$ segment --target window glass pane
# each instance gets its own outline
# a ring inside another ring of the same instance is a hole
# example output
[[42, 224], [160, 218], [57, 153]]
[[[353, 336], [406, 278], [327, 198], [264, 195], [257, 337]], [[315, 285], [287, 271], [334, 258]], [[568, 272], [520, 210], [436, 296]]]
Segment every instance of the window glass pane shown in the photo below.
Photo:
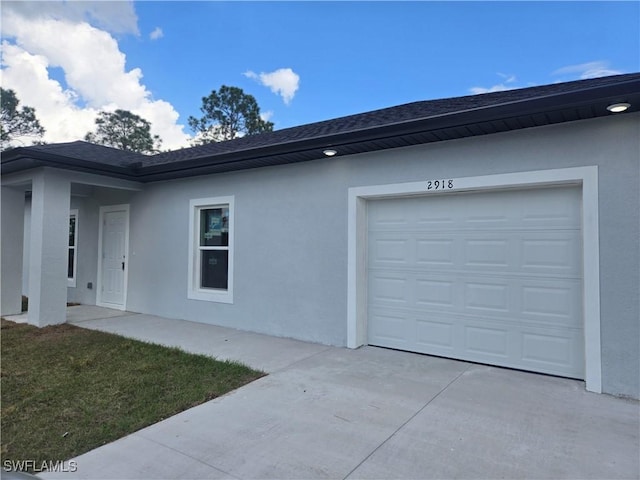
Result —
[[74, 263], [75, 249], [73, 248], [69, 248], [68, 257], [68, 278], [73, 280], [74, 276]]
[[228, 237], [229, 233], [229, 207], [220, 207], [218, 208], [210, 208], [200, 210], [200, 246], [229, 246], [229, 241]]
[[68, 245], [71, 246], [75, 246], [75, 236], [76, 224], [76, 220], [75, 216], [71, 216], [70, 218], [69, 229], [69, 241]]
[[228, 289], [228, 251], [224, 250], [201, 250], [201, 288]]

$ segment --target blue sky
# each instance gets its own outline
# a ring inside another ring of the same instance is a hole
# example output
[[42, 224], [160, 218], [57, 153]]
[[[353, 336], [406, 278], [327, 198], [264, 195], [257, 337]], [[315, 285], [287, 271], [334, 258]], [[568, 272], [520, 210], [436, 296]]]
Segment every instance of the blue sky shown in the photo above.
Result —
[[3, 88], [13, 88], [24, 103], [35, 107], [47, 131], [47, 141], [70, 141], [83, 137], [100, 109], [125, 108], [149, 119], [167, 149], [189, 144], [188, 116], [198, 116], [201, 98], [224, 84], [236, 86], [255, 96], [265, 116], [282, 128], [419, 100], [457, 96], [613, 74], [640, 71], [640, 2], [207, 2], [2, 2]]

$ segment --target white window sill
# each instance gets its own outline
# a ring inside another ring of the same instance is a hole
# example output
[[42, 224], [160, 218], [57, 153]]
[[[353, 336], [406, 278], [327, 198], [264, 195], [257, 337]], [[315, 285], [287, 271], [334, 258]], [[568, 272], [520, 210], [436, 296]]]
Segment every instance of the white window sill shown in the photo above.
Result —
[[231, 292], [227, 291], [220, 291], [198, 290], [193, 291], [188, 291], [188, 298], [194, 300], [199, 300], [220, 303], [233, 304], [233, 296]]

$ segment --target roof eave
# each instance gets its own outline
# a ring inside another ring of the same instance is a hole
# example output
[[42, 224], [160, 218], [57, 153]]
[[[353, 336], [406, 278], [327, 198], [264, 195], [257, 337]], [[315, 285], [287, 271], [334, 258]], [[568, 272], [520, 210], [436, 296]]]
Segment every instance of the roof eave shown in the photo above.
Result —
[[[589, 107], [595, 112], [588, 118], [611, 115], [606, 109], [607, 104], [625, 99], [636, 105], [640, 104], [640, 80], [632, 80], [612, 85], [600, 86], [487, 106], [390, 124], [377, 127], [321, 136], [256, 148], [159, 165], [153, 165], [141, 168], [138, 179], [145, 182], [212, 173], [217, 173], [324, 158], [322, 151], [329, 147], [339, 150], [349, 146], [357, 153], [381, 149], [373, 146], [368, 149], [363, 144], [376, 141], [407, 138], [420, 134], [456, 129], [499, 121], [515, 120], [538, 115], [549, 116], [556, 112]], [[545, 124], [563, 123], [547, 119]], [[524, 126], [517, 128], [508, 128], [502, 131], [528, 128]], [[301, 156], [301, 160], [292, 160], [297, 155]], [[462, 135], [447, 139], [463, 138]], [[541, 126], [534, 122], [531, 126]], [[488, 133], [466, 135], [475, 136]]]
[[68, 157], [47, 152], [38, 151], [27, 147], [19, 147], [8, 151], [2, 155], [1, 168], [3, 175], [17, 172], [39, 167], [45, 166], [83, 172], [91, 173], [130, 180], [136, 180], [136, 170], [129, 167], [116, 166], [87, 160], [81, 160]]
[[5, 174], [45, 165], [72, 170], [82, 171], [142, 182], [149, 182], [190, 176], [225, 172], [314, 160], [324, 158], [323, 150], [330, 147], [337, 150], [342, 156], [384, 149], [488, 134], [610, 115], [606, 108], [608, 104], [623, 101], [633, 104], [629, 112], [639, 111], [640, 102], [640, 79], [630, 79], [610, 84], [587, 87], [576, 90], [523, 99], [376, 126], [300, 139], [219, 154], [207, 155], [174, 162], [144, 166], [119, 166], [68, 157], [25, 147], [21, 147], [5, 152], [2, 159], [2, 170]]

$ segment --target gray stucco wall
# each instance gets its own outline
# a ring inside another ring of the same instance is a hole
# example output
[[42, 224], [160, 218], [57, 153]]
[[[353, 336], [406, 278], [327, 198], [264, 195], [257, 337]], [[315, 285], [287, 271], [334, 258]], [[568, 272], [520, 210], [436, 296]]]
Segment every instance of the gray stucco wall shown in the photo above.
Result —
[[[127, 309], [335, 345], [346, 345], [347, 287], [347, 191], [348, 187], [423, 180], [429, 178], [448, 178], [593, 165], [599, 165], [602, 347], [603, 390], [608, 393], [640, 397], [639, 224], [640, 113], [618, 116], [346, 157], [336, 157], [319, 161], [150, 184], [131, 199], [130, 263]], [[223, 304], [187, 299], [189, 199], [235, 195], [235, 265], [234, 304]]]
[[30, 241], [31, 204], [30, 198], [26, 198], [25, 201], [23, 223], [23, 236], [22, 277], [22, 295], [28, 296], [29, 274], [29, 263]]
[[[22, 261], [23, 229], [21, 228], [23, 216], [23, 211], [25, 200], [23, 191], [9, 187], [1, 187], [0, 192], [0, 229], [2, 236], [0, 243], [0, 314], [5, 315], [21, 313], [21, 285], [19, 278], [21, 273]], [[13, 281], [6, 279], [15, 279]]]

